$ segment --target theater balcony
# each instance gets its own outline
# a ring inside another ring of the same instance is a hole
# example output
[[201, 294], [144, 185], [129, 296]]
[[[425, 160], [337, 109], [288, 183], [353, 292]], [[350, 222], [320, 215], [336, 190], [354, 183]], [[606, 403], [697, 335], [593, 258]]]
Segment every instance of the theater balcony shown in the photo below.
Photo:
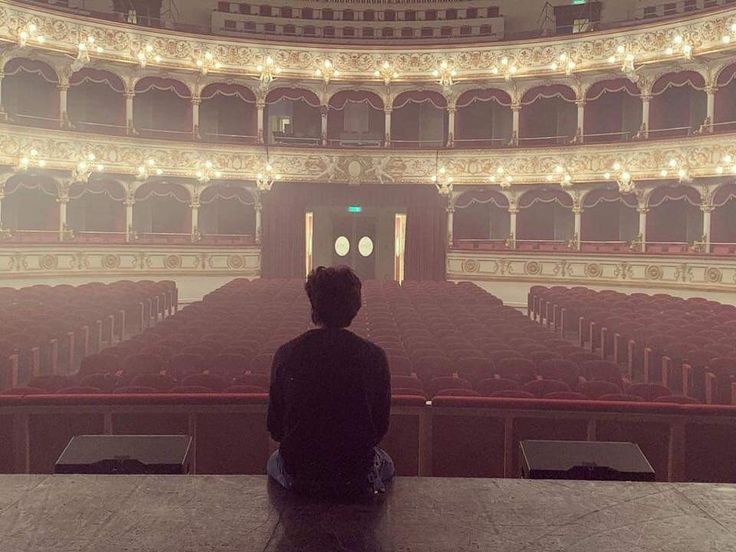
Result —
[[[191, 270], [258, 275], [265, 199], [282, 185], [434, 186], [447, 223], [448, 276], [483, 281], [548, 279], [605, 286], [643, 285], [672, 290], [709, 289], [717, 293], [731, 283], [736, 251], [732, 174], [736, 171], [736, 65], [733, 61], [736, 9], [709, 2], [678, 14], [655, 5], [606, 4], [602, 11], [555, 10], [556, 27], [534, 30], [529, 20], [515, 19], [512, 2], [482, 8], [467, 0], [453, 7], [428, 2], [390, 7], [325, 2], [321, 8], [272, 2], [257, 7], [238, 2], [212, 3], [211, 21], [186, 20], [189, 28], [148, 15], [122, 21], [114, 14], [0, 1], [0, 249], [7, 260], [2, 278], [40, 277], [36, 264], [50, 276], [66, 265], [43, 256], [73, 259], [77, 275], [102, 248], [156, 258], [136, 261], [135, 270], [185, 270], [184, 253], [199, 261]], [[573, 34], [565, 19], [574, 11], [590, 19]], [[110, 258], [105, 262], [123, 275], [126, 263]]]

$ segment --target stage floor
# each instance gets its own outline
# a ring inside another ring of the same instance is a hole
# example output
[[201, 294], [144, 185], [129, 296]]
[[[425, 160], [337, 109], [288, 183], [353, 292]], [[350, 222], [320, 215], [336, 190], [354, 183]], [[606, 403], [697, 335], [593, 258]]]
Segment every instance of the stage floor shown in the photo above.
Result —
[[736, 486], [695, 484], [554, 482], [548, 481], [412, 478], [399, 478], [387, 494], [373, 502], [350, 505], [334, 505], [290, 496], [260, 476], [18, 476], [0, 476], [0, 550], [9, 552], [134, 551], [139, 552], [248, 551], [390, 551], [403, 552], [466, 551], [695, 552], [736, 551]]

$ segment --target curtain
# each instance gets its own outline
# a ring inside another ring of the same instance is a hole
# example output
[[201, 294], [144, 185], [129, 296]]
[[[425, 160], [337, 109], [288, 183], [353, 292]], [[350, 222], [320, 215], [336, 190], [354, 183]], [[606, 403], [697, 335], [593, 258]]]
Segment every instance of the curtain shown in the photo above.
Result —
[[429, 187], [418, 187], [412, 196], [407, 208], [405, 271], [405, 280], [445, 280], [446, 273], [447, 216], [440, 197], [434, 189]]
[[262, 259], [262, 278], [303, 278], [305, 274], [305, 196], [297, 187], [283, 184], [274, 187], [272, 191], [265, 195], [263, 202], [263, 233], [261, 253]]

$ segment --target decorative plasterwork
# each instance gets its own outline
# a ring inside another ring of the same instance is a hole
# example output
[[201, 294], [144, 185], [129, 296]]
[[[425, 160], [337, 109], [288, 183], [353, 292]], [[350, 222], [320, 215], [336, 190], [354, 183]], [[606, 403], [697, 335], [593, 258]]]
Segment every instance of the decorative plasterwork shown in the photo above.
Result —
[[[614, 144], [537, 148], [515, 148], [488, 150], [446, 150], [442, 152], [442, 162], [456, 185], [487, 185], [489, 176], [501, 165], [514, 177], [514, 188], [531, 184], [550, 185], [546, 178], [559, 164], [575, 175], [571, 190], [604, 180], [604, 174], [616, 160], [625, 165], [636, 182], [664, 180], [659, 173], [671, 159], [677, 159], [690, 167], [689, 174], [692, 178], [716, 177], [724, 155], [736, 155], [736, 136], [728, 134], [692, 136], [686, 139], [646, 141]], [[21, 155], [34, 148], [46, 162], [46, 169], [73, 170], [76, 160], [91, 152], [104, 167], [106, 173], [133, 176], [145, 159], [153, 159], [165, 176], [190, 178], [203, 162], [210, 160], [221, 173], [221, 180], [254, 182], [262, 163], [263, 147], [204, 144], [105, 136], [0, 125], [0, 166], [15, 167]], [[339, 148], [289, 148], [275, 147], [271, 149], [271, 161], [286, 182], [341, 183], [354, 185], [367, 184], [429, 184], [436, 168], [436, 152], [432, 150], [351, 149]]]
[[43, 44], [33, 44], [34, 48], [77, 56], [79, 42], [92, 35], [101, 53], [93, 52], [92, 58], [138, 66], [143, 54], [149, 67], [202, 73], [196, 61], [208, 51], [220, 65], [208, 71], [212, 74], [258, 78], [256, 67], [270, 55], [282, 69], [284, 77], [315, 79], [314, 69], [325, 57], [329, 57], [345, 80], [378, 81], [373, 72], [383, 61], [389, 61], [400, 75], [399, 81], [432, 81], [431, 71], [444, 61], [457, 68], [459, 81], [475, 80], [504, 82], [503, 75], [492, 73], [492, 68], [502, 66], [502, 60], [512, 60], [520, 68], [513, 78], [565, 76], [565, 70], [551, 68], [562, 57], [576, 60], [575, 73], [602, 70], [618, 74], [623, 69], [609, 60], [621, 46], [635, 57], [637, 67], [658, 62], [669, 63], [678, 57], [664, 53], [677, 36], [682, 37], [692, 49], [692, 56], [733, 51], [736, 44], [723, 41], [736, 17], [736, 9], [727, 9], [692, 16], [684, 20], [667, 21], [633, 28], [551, 39], [547, 38], [526, 41], [462, 46], [415, 46], [412, 50], [391, 48], [337, 47], [333, 44], [325, 45], [270, 44], [218, 37], [184, 35], [168, 31], [93, 20], [41, 9], [11, 4], [6, 0], [0, 0], [0, 41], [16, 44], [21, 31], [30, 23], [34, 23], [45, 38]]
[[182, 247], [143, 245], [130, 246], [108, 245], [96, 247], [92, 246], [46, 245], [19, 245], [0, 247], [0, 279], [40, 278], [74, 276], [121, 277], [139, 278], [145, 275], [203, 275], [207, 276], [224, 275], [254, 277], [260, 275], [260, 248], [254, 247], [241, 248], [237, 247], [224, 248], [189, 246]]
[[549, 284], [598, 286], [607, 287], [616, 286], [644, 288], [712, 290], [732, 292], [736, 290], [736, 259], [691, 256], [631, 255], [539, 254], [450, 251], [447, 258], [448, 278], [461, 280], [494, 281], [516, 281]]

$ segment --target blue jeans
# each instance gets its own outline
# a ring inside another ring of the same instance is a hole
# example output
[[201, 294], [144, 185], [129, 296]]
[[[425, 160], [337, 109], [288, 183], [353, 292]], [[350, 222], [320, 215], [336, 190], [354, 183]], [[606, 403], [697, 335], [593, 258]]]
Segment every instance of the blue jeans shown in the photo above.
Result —
[[[395, 473], [395, 466], [390, 456], [382, 449], [378, 447], [374, 447], [375, 452], [373, 469], [367, 476], [367, 481], [373, 484], [377, 491], [384, 491], [383, 483], [390, 481], [393, 477]], [[267, 463], [267, 474], [282, 486], [287, 489], [291, 489], [294, 484], [293, 478], [285, 471], [283, 459], [278, 449], [270, 457]]]

